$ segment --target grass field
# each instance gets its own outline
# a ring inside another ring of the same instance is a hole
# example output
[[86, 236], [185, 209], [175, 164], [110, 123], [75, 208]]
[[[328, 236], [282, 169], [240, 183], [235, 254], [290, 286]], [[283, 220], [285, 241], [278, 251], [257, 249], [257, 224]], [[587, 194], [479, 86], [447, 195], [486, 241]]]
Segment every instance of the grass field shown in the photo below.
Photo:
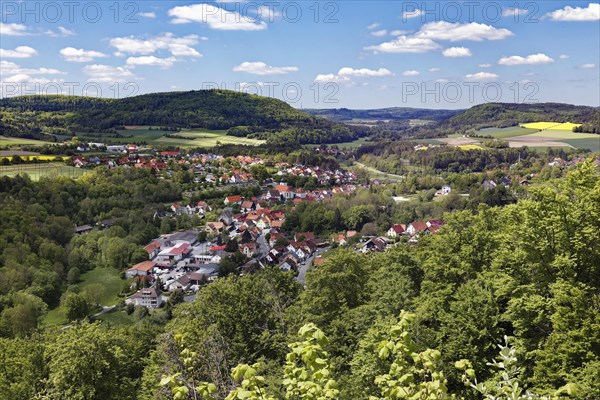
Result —
[[0, 136], [0, 146], [10, 146], [33, 145], [56, 144], [55, 142], [44, 141], [24, 138]]
[[[86, 287], [95, 284], [101, 285], [103, 290], [99, 297], [100, 303], [106, 306], [112, 306], [117, 304], [121, 299], [118, 295], [130, 282], [121, 279], [117, 270], [108, 268], [96, 268], [81, 275], [81, 281], [78, 285], [81, 292]], [[48, 312], [43, 321], [43, 326], [50, 326], [63, 325], [68, 323], [60, 307], [56, 307]], [[101, 316], [98, 318], [116, 324], [132, 324], [133, 320], [129, 322], [125, 321], [130, 318], [122, 312], [123, 315], [118, 315], [119, 312], [115, 311]]]
[[412, 139], [414, 140], [409, 140], [418, 143], [427, 144], [438, 145], [442, 145], [446, 144], [442, 141], [435, 139]]
[[42, 164], [24, 164], [4, 165], [0, 165], [0, 176], [6, 176], [13, 177], [19, 174], [26, 174], [30, 176], [31, 180], [36, 181], [43, 177], [49, 177], [53, 178], [55, 177], [64, 176], [72, 178], [76, 178], [89, 171], [65, 165], [61, 163], [44, 163]]
[[[184, 147], [214, 147], [220, 144], [234, 144], [255, 146], [263, 143], [266, 141], [242, 137], [228, 136], [226, 130], [191, 129], [178, 132], [166, 131], [162, 131], [157, 128], [149, 129], [151, 127], [132, 127], [125, 130], [119, 130], [118, 133], [124, 137], [116, 138], [107, 136], [103, 138], [101, 133], [93, 136], [83, 133], [80, 134], [80, 139], [87, 141], [105, 142], [111, 144], [121, 144], [145, 142], [149, 144]], [[165, 136], [169, 134], [185, 137], [190, 139], [173, 138]]]
[[524, 128], [517, 126], [502, 128], [487, 128], [476, 131], [475, 134], [480, 135], [492, 136], [497, 139], [501, 139], [510, 137], [514, 136], [518, 136], [525, 135], [537, 132], [537, 129], [530, 129]]
[[600, 152], [600, 135], [595, 135], [589, 134], [587, 138], [563, 139], [562, 141], [569, 144], [574, 147], [578, 148], [582, 148], [589, 149], [594, 152]]
[[535, 137], [543, 137], [555, 139], [589, 139], [593, 137], [600, 138], [600, 135], [591, 134], [587, 133], [578, 133], [570, 131], [562, 130], [546, 130], [538, 132], [528, 135]]
[[117, 326], [130, 325], [134, 324], [134, 320], [132, 315], [127, 315], [124, 311], [115, 310], [101, 315], [96, 319], [109, 323], [110, 325]]
[[161, 137], [153, 141], [153, 143], [173, 146], [188, 147], [214, 147], [220, 144], [230, 144], [255, 146], [266, 142], [262, 140], [252, 139], [242, 137], [228, 136], [225, 130], [216, 130], [197, 129], [193, 130], [188, 130], [176, 133], [177, 136], [182, 136], [190, 139], [184, 139], [165, 137]]
[[82, 290], [87, 286], [94, 284], [99, 284], [103, 286], [104, 290], [100, 297], [100, 303], [106, 306], [111, 306], [117, 304], [120, 300], [118, 294], [128, 285], [128, 281], [122, 280], [119, 275], [119, 271], [109, 268], [97, 268], [82, 274], [79, 286]]

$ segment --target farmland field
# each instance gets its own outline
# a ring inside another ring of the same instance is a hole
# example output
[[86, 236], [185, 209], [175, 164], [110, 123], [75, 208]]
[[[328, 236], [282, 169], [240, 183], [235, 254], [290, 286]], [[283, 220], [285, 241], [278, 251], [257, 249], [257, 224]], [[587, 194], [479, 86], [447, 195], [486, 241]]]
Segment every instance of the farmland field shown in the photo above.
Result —
[[243, 137], [229, 136], [227, 135], [225, 130], [217, 130], [196, 129], [192, 130], [187, 130], [175, 133], [178, 136], [189, 138], [189, 139], [172, 138], [166, 137], [161, 137], [153, 141], [153, 143], [175, 146], [188, 147], [213, 147], [219, 144], [230, 144], [255, 146], [264, 143], [264, 141], [255, 139], [251, 139]]
[[459, 145], [458, 147], [463, 150], [480, 150], [484, 148], [476, 144], [467, 144], [465, 145]]
[[39, 164], [24, 164], [4, 165], [0, 165], [0, 176], [6, 176], [13, 177], [19, 174], [28, 174], [33, 181], [37, 181], [43, 177], [53, 177], [64, 176], [72, 178], [75, 178], [80, 176], [87, 172], [86, 170], [64, 165], [61, 163], [41, 163]]
[[515, 136], [527, 135], [528, 134], [535, 133], [539, 130], [535, 129], [530, 129], [524, 128], [517, 126], [502, 128], [486, 128], [476, 131], [475, 134], [480, 135], [491, 136], [497, 139], [501, 139], [510, 137]]
[[[32, 154], [14, 154], [19, 156], [22, 160], [27, 161], [32, 161], [36, 160], [41, 161], [66, 161], [71, 157], [65, 156], [46, 155]], [[7, 158], [11, 162], [13, 158], [13, 155], [5, 156], [0, 157], [1, 158]]]
[[562, 139], [562, 141], [574, 147], [578, 148], [582, 148], [589, 149], [594, 152], [600, 152], [600, 135], [595, 135], [589, 134], [587, 138]]
[[[255, 146], [264, 143], [264, 141], [242, 137], [228, 136], [226, 130], [191, 129], [178, 132], [157, 130], [159, 128], [149, 129], [151, 127], [132, 127], [129, 129], [117, 131], [119, 134], [126, 137], [108, 137], [103, 138], [101, 133], [96, 136], [88, 136], [84, 133], [80, 134], [82, 139], [92, 141], [102, 141], [111, 144], [120, 144], [144, 142], [150, 144], [170, 146], [189, 147], [214, 147], [218, 144], [235, 144]], [[165, 135], [172, 135], [184, 137], [188, 139], [168, 137]]]
[[55, 142], [44, 141], [24, 138], [0, 136], [0, 146], [10, 146], [33, 145], [56, 144]]
[[537, 122], [533, 123], [523, 124], [521, 126], [524, 128], [536, 129], [541, 130], [553, 130], [568, 131], [572, 131], [576, 127], [581, 126], [581, 124], [574, 124], [569, 122], [565, 123], [549, 122]]
[[589, 139], [595, 137], [600, 139], [600, 135], [585, 133], [578, 133], [570, 131], [562, 130], [547, 130], [538, 132], [528, 135], [529, 136], [537, 137], [536, 136], [549, 138], [556, 139]]

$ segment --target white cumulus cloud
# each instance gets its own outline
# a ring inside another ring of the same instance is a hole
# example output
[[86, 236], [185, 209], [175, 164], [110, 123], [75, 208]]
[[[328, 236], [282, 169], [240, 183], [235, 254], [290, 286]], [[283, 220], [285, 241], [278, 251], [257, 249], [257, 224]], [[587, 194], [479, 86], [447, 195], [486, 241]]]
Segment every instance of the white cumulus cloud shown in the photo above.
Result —
[[18, 74], [35, 75], [59, 74], [63, 74], [65, 73], [57, 69], [44, 67], [38, 68], [24, 68], [15, 63], [3, 60], [0, 60], [0, 75], [14, 75]]
[[321, 74], [316, 77], [314, 81], [322, 83], [332, 82], [341, 83], [352, 84], [352, 78], [355, 77], [380, 77], [389, 76], [393, 75], [391, 71], [385, 68], [380, 68], [376, 70], [368, 69], [369, 68], [354, 69], [350, 67], [344, 67], [339, 70], [337, 74]]
[[587, 8], [567, 6], [563, 8], [546, 14], [551, 20], [558, 21], [600, 21], [600, 3], [590, 3]]
[[153, 12], [140, 12], [138, 15], [145, 18], [156, 18], [156, 14]]
[[96, 58], [100, 58], [107, 57], [107, 55], [101, 52], [90, 50], [78, 49], [71, 47], [67, 47], [60, 50], [59, 52], [63, 58], [67, 61], [74, 62], [88, 62], [92, 61]]
[[382, 30], [373, 31], [372, 30], [371, 35], [377, 37], [381, 37], [387, 35], [388, 31], [384, 29]]
[[0, 58], [29, 58], [37, 55], [37, 51], [29, 46], [19, 46], [14, 49], [15, 50], [0, 49]]
[[257, 21], [257, 20], [241, 14], [235, 11], [229, 11], [211, 4], [193, 4], [195, 5], [179, 6], [175, 7], [168, 10], [168, 15], [172, 18], [170, 22], [176, 24], [182, 24], [196, 22], [207, 26], [212, 29], [219, 30], [235, 30], [250, 31], [263, 30], [267, 28], [267, 24], [263, 21]]
[[443, 21], [425, 23], [415, 35], [417, 38], [426, 38], [434, 40], [462, 41], [465, 40], [477, 41], [490, 40], [501, 40], [513, 35], [513, 33], [507, 29], [494, 27], [486, 24], [473, 22], [469, 23], [454, 23]]
[[134, 79], [135, 75], [128, 69], [124, 67], [117, 67], [106, 65], [94, 64], [83, 67], [82, 72], [90, 78], [87, 80], [91, 82], [104, 83], [123, 82], [129, 80]]
[[469, 48], [463, 47], [451, 47], [451, 48], [444, 49], [442, 53], [444, 57], [449, 57], [453, 58], [462, 57], [470, 57], [472, 54]]
[[257, 75], [278, 75], [285, 74], [298, 71], [298, 67], [276, 67], [265, 64], [267, 63], [256, 61], [258, 62], [244, 62], [234, 67], [233, 70], [235, 72], [244, 72]]
[[479, 73], [472, 74], [468, 74], [465, 76], [465, 80], [470, 81], [494, 81], [498, 79], [498, 75], [493, 73], [485, 72], [477, 72]]
[[505, 9], [502, 12], [502, 17], [516, 17], [522, 15], [526, 15], [528, 12], [528, 10], [519, 8], [510, 7]]
[[150, 55], [162, 50], [169, 51], [173, 56], [180, 57], [200, 57], [203, 55], [191, 46], [196, 45], [201, 38], [197, 35], [193, 34], [181, 37], [177, 37], [173, 34], [168, 32], [151, 37], [146, 38], [130, 36], [128, 37], [118, 37], [110, 39], [109, 44], [117, 49], [116, 55], [133, 54]]
[[535, 65], [546, 64], [554, 62], [554, 59], [542, 53], [538, 53], [536, 54], [532, 54], [525, 57], [519, 56], [502, 57], [498, 62], [499, 65], [513, 66], [516, 65]]
[[29, 31], [27, 26], [23, 24], [11, 23], [6, 23], [0, 22], [0, 36], [23, 36], [32, 34]]
[[571, 58], [570, 57], [569, 55], [561, 54], [559, 57], [559, 59], [563, 60]]
[[583, 64], [579, 66], [579, 68], [584, 69], [593, 69], [597, 67], [597, 65], [596, 64], [588, 63], [587, 64]]
[[138, 57], [129, 57], [126, 61], [126, 65], [131, 66], [157, 66], [163, 69], [167, 69], [173, 66], [173, 62], [177, 61], [175, 57], [164, 58], [160, 58], [153, 56], [140, 56]]
[[385, 53], [423, 53], [440, 48], [440, 45], [430, 39], [413, 37], [402, 35], [390, 41], [382, 43], [378, 45], [366, 47], [365, 49]]
[[416, 70], [407, 70], [402, 73], [403, 76], [412, 77], [419, 76], [420, 74], [420, 72]]

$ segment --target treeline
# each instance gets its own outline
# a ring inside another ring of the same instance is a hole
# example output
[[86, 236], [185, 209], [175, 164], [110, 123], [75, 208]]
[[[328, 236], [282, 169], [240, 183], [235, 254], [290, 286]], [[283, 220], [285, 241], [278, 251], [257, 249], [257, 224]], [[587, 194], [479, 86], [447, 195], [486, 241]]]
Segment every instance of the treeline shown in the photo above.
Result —
[[125, 125], [146, 126], [167, 126], [172, 129], [185, 128], [226, 129], [238, 127], [230, 132], [236, 136], [246, 129], [250, 132], [258, 132], [257, 137], [278, 143], [328, 143], [354, 140], [358, 134], [348, 127], [298, 111], [286, 103], [276, 99], [225, 90], [206, 90], [200, 91], [157, 93], [119, 99], [82, 98], [69, 96], [28, 96], [0, 99], [0, 117], [4, 133], [16, 136], [41, 132], [74, 134], [79, 131], [90, 132], [112, 131]]
[[[88, 270], [98, 267], [114, 268], [120, 271], [132, 263], [148, 258], [141, 247], [157, 236], [162, 228], [160, 220], [154, 220], [154, 204], [178, 200], [180, 191], [171, 183], [157, 178], [147, 171], [135, 169], [122, 169], [110, 170], [99, 168], [75, 181], [66, 178], [44, 179], [34, 183], [25, 175], [19, 175], [14, 178], [0, 177], [0, 308], [0, 336], [25, 336], [35, 330], [47, 309], [57, 306], [63, 294], [70, 291], [71, 285], [77, 282], [74, 277]], [[86, 224], [94, 225], [113, 226], [102, 231], [100, 227], [85, 236], [75, 236], [75, 226]]]
[[519, 161], [527, 164], [539, 159], [546, 159], [551, 156], [567, 158], [565, 150], [552, 150], [546, 155], [527, 148], [507, 148], [501, 147], [490, 149], [477, 149], [463, 150], [459, 148], [447, 146], [436, 147], [421, 151], [413, 151], [416, 143], [404, 141], [385, 141], [375, 143], [368, 143], [357, 148], [355, 153], [357, 159], [385, 172], [399, 174], [406, 172], [406, 165], [422, 167], [427, 169], [431, 172], [480, 172], [498, 169], [506, 169]]
[[558, 103], [533, 103], [529, 104], [515, 103], [487, 103], [475, 106], [453, 117], [443, 124], [448, 127], [464, 128], [497, 127], [502, 128], [529, 122], [551, 121], [559, 123], [570, 122], [591, 125], [597, 132], [600, 127], [599, 111], [598, 107], [580, 106]]

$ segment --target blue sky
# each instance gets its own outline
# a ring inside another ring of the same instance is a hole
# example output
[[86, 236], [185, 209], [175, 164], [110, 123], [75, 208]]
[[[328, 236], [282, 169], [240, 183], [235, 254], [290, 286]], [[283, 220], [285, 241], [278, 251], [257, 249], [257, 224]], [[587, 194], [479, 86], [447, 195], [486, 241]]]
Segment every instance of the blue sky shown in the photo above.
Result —
[[506, 2], [365, 1], [235, 2], [206, 3], [178, 1], [160, 2], [63, 2], [7, 1], [2, 3], [0, 77], [3, 96], [41, 92], [116, 97], [161, 91], [204, 89], [217, 86], [281, 98], [296, 107], [338, 108], [375, 108], [397, 106], [436, 108], [463, 108], [487, 101], [521, 102], [550, 101], [600, 106], [600, 4], [574, 1]]

